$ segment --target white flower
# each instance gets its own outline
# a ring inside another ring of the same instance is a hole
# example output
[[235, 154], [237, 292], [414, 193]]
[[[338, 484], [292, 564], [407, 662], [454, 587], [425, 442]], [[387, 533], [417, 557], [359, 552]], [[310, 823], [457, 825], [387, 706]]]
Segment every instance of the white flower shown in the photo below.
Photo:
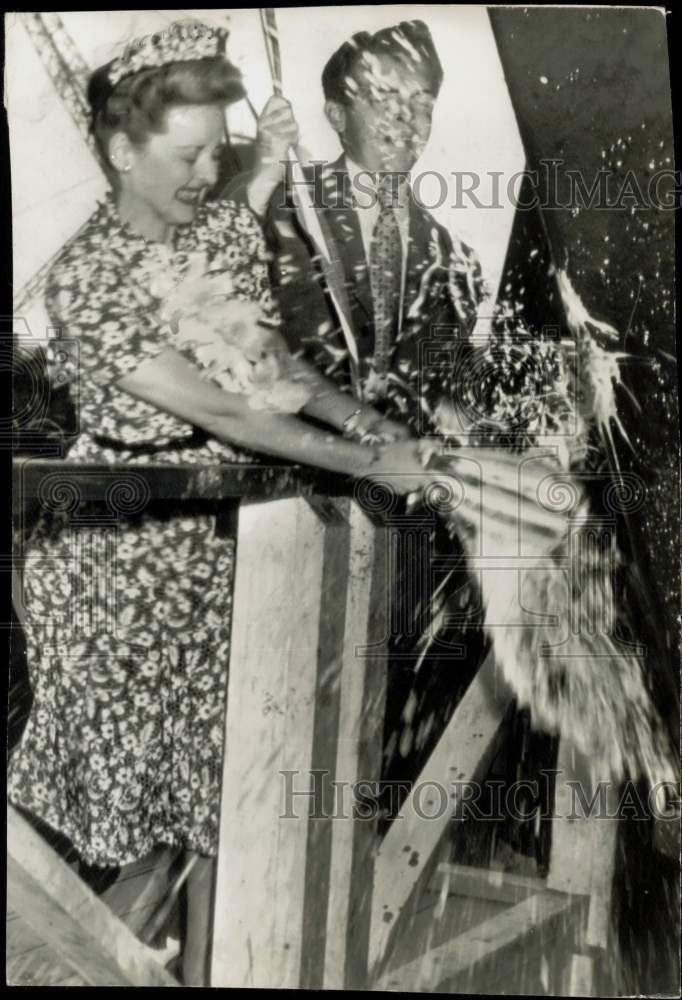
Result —
[[90, 757], [90, 765], [94, 771], [104, 771], [107, 765], [107, 761], [105, 757], [101, 754], [97, 753], [93, 753]]

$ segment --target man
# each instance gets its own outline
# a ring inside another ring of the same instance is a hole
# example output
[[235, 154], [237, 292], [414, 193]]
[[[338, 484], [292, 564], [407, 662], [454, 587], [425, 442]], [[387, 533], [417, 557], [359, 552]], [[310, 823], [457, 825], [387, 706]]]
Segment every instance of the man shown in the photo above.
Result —
[[340, 263], [359, 360], [355, 381], [347, 345], [315, 258], [315, 252], [294, 208], [296, 193], [279, 183], [287, 146], [298, 137], [289, 105], [280, 98], [272, 98], [259, 122], [260, 163], [254, 174], [229, 189], [232, 197], [245, 186], [251, 207], [265, 216], [275, 257], [273, 279], [288, 342], [338, 383], [407, 425], [420, 436], [434, 432], [434, 410], [440, 401], [452, 397], [454, 376], [482, 294], [481, 272], [473, 253], [449, 234], [413, 196], [408, 177], [429, 139], [433, 109], [444, 75], [429, 29], [420, 21], [411, 21], [373, 33], [360, 32], [334, 52], [321, 74], [326, 116], [339, 138], [344, 153], [335, 163], [307, 168], [306, 175], [331, 252]]

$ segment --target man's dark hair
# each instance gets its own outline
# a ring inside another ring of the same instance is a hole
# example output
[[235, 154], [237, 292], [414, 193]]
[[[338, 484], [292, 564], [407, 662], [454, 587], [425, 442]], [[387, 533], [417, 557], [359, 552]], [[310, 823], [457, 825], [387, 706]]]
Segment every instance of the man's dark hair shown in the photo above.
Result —
[[436, 97], [442, 84], [443, 70], [429, 30], [425, 23], [419, 20], [402, 21], [399, 25], [379, 30], [373, 34], [366, 32], [357, 32], [331, 56], [322, 73], [322, 83], [325, 99], [347, 104], [352, 102], [354, 93], [352, 82], [357, 65], [367, 53], [375, 56], [388, 55], [412, 69], [420, 69], [428, 81], [430, 92]]

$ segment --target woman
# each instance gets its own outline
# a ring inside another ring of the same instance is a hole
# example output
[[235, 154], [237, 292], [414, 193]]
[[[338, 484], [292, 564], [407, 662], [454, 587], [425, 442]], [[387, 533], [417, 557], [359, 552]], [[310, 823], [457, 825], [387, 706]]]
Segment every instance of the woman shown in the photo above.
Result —
[[[216, 357], [202, 362], [202, 310], [210, 299], [213, 337], [221, 302], [227, 332], [244, 331], [244, 303], [256, 305], [259, 318], [277, 320], [267, 284], [267, 258], [258, 223], [247, 208], [228, 203], [201, 204], [205, 192], [216, 183], [217, 160], [225, 140], [224, 107], [244, 95], [238, 72], [221, 56], [226, 34], [200, 25], [175, 25], [160, 34], [135, 41], [121, 57], [94, 73], [89, 90], [94, 132], [113, 190], [53, 267], [46, 300], [53, 322], [78, 343], [81, 434], [69, 453], [71, 461], [122, 464], [241, 461], [244, 448], [355, 476], [380, 476], [404, 492], [422, 484], [425, 477], [412, 442], [398, 442], [399, 429], [297, 365], [291, 378], [307, 379], [305, 414], [347, 433], [333, 437], [296, 416], [250, 405], [249, 371], [255, 385], [260, 356], [241, 355], [241, 373], [215, 369]], [[188, 985], [205, 983], [212, 865], [216, 852], [234, 541], [217, 535], [211, 504], [198, 502], [178, 513], [153, 505], [116, 521], [114, 564], [100, 562], [111, 529], [94, 521], [96, 507], [82, 504], [75, 515], [44, 510], [24, 550], [28, 656], [34, 702], [22, 741], [9, 766], [9, 798], [67, 836], [87, 864], [115, 867], [138, 859], [159, 843], [176, 845], [197, 856], [188, 885], [188, 928], [183, 957], [183, 978]], [[263, 155], [281, 161], [291, 137], [274, 123]]]

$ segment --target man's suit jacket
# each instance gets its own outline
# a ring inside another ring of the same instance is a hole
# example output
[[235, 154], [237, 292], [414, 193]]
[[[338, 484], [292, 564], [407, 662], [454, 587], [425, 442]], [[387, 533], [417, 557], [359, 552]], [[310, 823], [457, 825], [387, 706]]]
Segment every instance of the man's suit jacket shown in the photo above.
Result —
[[[455, 243], [448, 233], [415, 198], [408, 188], [409, 232], [401, 328], [391, 350], [389, 379], [385, 399], [373, 400], [374, 311], [368, 266], [349, 176], [343, 156], [333, 164], [305, 170], [331, 240], [330, 249], [341, 264], [360, 361], [359, 374], [365, 398], [390, 417], [408, 422], [420, 434], [433, 432], [433, 409], [443, 399], [450, 399], [457, 386], [457, 379], [483, 290], [480, 267], [474, 253], [461, 242]], [[297, 217], [290, 189], [279, 187], [271, 199], [265, 227], [273, 254], [272, 274], [274, 290], [282, 316], [284, 334], [291, 348], [298, 351], [345, 390], [351, 390], [351, 375], [348, 351], [312, 247]], [[239, 182], [227, 189], [227, 197], [239, 197]]]

